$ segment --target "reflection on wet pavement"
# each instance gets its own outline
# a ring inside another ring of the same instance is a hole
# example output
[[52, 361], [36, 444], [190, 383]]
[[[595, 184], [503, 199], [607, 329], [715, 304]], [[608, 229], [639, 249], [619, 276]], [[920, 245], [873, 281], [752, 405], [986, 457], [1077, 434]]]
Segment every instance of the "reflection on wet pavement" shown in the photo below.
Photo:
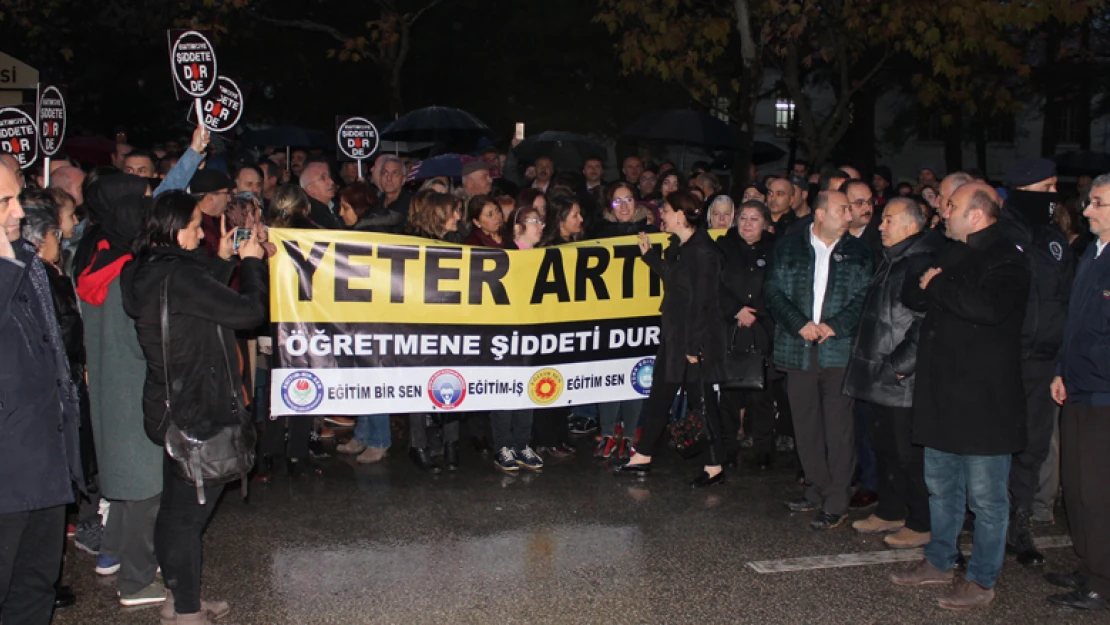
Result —
[[[882, 550], [879, 538], [859, 536], [846, 529], [818, 535], [806, 527], [810, 515], [789, 513], [780, 502], [798, 492], [791, 468], [759, 474], [744, 468], [733, 472], [727, 485], [697, 492], [687, 485], [698, 467], [663, 455], [650, 479], [617, 478], [580, 448], [577, 458], [550, 461], [541, 474], [502, 475], [487, 461], [465, 450], [460, 472], [435, 476], [420, 474], [396, 444], [385, 463], [364, 466], [343, 455], [322, 460], [325, 476], [292, 480], [279, 474], [270, 485], [254, 485], [247, 505], [230, 491], [222, 500], [205, 539], [204, 596], [232, 602], [228, 624], [386, 623], [390, 624], [521, 623], [931, 623], [954, 620], [934, 607], [940, 589], [895, 589], [886, 579], [899, 564], [761, 575], [744, 565], [749, 561]], [[993, 605], [985, 612], [958, 617], [960, 623], [1100, 622], [1097, 616], [1064, 613], [1042, 599], [1053, 590], [1039, 576], [1008, 561]], [[125, 611], [116, 604], [114, 580], [93, 574], [94, 557], [69, 548], [63, 579], [79, 592], [78, 606], [57, 612], [56, 624], [158, 623], [157, 607]], [[1049, 552], [1049, 570], [1073, 570], [1076, 563], [1069, 549]], [[1041, 534], [1065, 532], [1059, 525]]]

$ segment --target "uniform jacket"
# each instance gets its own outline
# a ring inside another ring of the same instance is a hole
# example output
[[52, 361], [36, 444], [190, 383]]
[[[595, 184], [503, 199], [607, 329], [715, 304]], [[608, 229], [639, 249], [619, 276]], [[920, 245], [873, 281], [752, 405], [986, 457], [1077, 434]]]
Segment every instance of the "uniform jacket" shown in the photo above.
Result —
[[1067, 401], [1102, 406], [1110, 405], [1110, 253], [1105, 250], [1096, 258], [1096, 244], [1090, 244], [1081, 257], [1071, 293], [1071, 300], [1057, 374], [1063, 377], [1067, 390]]
[[926, 312], [919, 342], [914, 396], [913, 443], [950, 453], [969, 455], [1007, 455], [1023, 450], [1026, 440], [1026, 406], [1021, 369], [1021, 338], [1030, 278], [1026, 256], [1004, 235], [1003, 228], [997, 223], [968, 237], [968, 243], [952, 242], [945, 245], [934, 264], [942, 269], [923, 292], [913, 280], [906, 283], [903, 298], [908, 307]]
[[[764, 285], [764, 297], [775, 323], [774, 364], [786, 369], [807, 370], [810, 364], [809, 350], [818, 349], [818, 363], [821, 368], [841, 368], [847, 365], [851, 348], [852, 336], [856, 329], [873, 269], [871, 249], [846, 232], [835, 246], [830, 261], [829, 278], [822, 310], [822, 319], [812, 321], [815, 254], [810, 241], [811, 228], [783, 237], [774, 247]], [[820, 344], [810, 343], [797, 334], [810, 321], [827, 324], [837, 334]]]

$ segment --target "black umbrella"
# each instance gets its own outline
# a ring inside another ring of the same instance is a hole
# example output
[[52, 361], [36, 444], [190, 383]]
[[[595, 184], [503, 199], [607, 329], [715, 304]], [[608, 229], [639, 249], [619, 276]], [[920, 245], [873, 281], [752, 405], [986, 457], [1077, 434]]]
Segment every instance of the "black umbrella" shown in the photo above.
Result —
[[331, 142], [327, 133], [290, 125], [285, 125], [247, 132], [243, 139], [245, 147], [316, 147], [325, 148], [330, 146]]
[[751, 148], [751, 162], [757, 166], [763, 164], [777, 161], [786, 155], [786, 151], [773, 144], [762, 141], [753, 141]]
[[677, 109], [646, 114], [625, 128], [624, 135], [629, 138], [705, 147], [711, 149], [737, 149], [742, 145], [728, 124], [711, 115], [688, 109]]
[[451, 143], [469, 140], [474, 141], [490, 133], [490, 129], [480, 120], [468, 112], [456, 108], [433, 106], [409, 112], [389, 124], [380, 134], [383, 140], [398, 141], [429, 141]]
[[1050, 158], [1057, 164], [1058, 173], [1065, 175], [1097, 175], [1110, 172], [1110, 153], [1077, 150], [1058, 154]]
[[547, 156], [554, 161], [556, 168], [563, 170], [579, 170], [587, 158], [599, 158], [605, 161], [606, 149], [593, 139], [573, 133], [558, 131], [548, 131], [527, 138], [512, 150], [520, 163], [532, 164], [542, 156]]

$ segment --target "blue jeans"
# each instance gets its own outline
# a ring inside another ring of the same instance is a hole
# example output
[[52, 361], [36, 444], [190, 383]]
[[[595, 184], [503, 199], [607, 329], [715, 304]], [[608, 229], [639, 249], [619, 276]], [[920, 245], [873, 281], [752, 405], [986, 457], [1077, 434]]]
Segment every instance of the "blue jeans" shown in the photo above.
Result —
[[391, 445], [391, 437], [390, 414], [376, 414], [357, 417], [353, 435], [354, 439], [372, 448], [388, 449]]
[[924, 549], [925, 556], [931, 565], [942, 571], [949, 571], [954, 567], [957, 555], [959, 535], [963, 525], [967, 507], [975, 514], [973, 553], [967, 569], [966, 579], [986, 588], [993, 588], [1003, 565], [1009, 516], [1008, 480], [1012, 455], [991, 456], [957, 455], [926, 447], [924, 451], [924, 475], [929, 494], [929, 505], [931, 521], [931, 539]]

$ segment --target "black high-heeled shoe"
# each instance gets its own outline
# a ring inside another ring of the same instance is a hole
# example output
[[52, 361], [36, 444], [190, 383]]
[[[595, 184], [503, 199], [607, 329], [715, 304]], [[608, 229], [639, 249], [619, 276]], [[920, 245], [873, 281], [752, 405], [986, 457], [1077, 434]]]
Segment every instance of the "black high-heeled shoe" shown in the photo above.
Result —
[[437, 474], [441, 472], [441, 467], [435, 462], [432, 459], [425, 449], [421, 448], [410, 448], [409, 452], [409, 456], [417, 467], [423, 471]]
[[453, 442], [444, 443], [444, 448], [443, 459], [447, 469], [451, 471], [457, 470], [459, 466], [459, 444], [458, 440]]
[[691, 482], [691, 486], [695, 488], [703, 488], [723, 484], [725, 483], [725, 473], [722, 471], [711, 477], [704, 470]]
[[646, 463], [634, 464], [627, 462], [614, 466], [613, 470], [614, 474], [621, 475], [628, 475], [638, 477], [644, 477], [650, 474], [651, 470], [651, 463]]

